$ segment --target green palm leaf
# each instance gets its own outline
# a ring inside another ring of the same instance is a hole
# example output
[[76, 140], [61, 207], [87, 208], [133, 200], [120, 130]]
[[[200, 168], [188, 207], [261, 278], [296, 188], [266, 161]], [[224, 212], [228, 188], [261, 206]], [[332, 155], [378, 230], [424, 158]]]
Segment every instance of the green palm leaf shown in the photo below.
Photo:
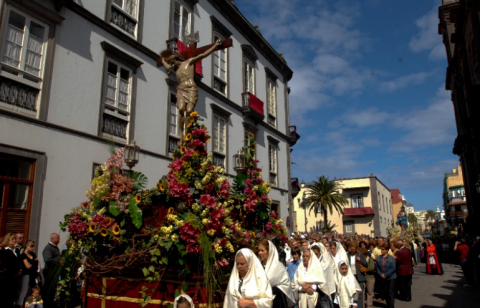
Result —
[[313, 210], [315, 210], [315, 216], [317, 216], [318, 211], [320, 208], [323, 210], [325, 226], [328, 222], [328, 212], [332, 215], [334, 210], [339, 213], [343, 214], [343, 209], [348, 203], [348, 201], [344, 195], [340, 193], [341, 186], [338, 182], [329, 180], [326, 176], [317, 177], [317, 181], [315, 181], [310, 185], [306, 185], [309, 190], [309, 195], [306, 200], [307, 208], [309, 208], [309, 213]]

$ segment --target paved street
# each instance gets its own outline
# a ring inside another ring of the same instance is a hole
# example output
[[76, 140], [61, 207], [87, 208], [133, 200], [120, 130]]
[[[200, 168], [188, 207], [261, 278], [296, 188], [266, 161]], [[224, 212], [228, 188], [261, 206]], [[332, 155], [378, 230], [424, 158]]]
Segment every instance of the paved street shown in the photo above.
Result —
[[[463, 308], [480, 307], [480, 287], [473, 287], [467, 288], [462, 286], [466, 283], [459, 265], [443, 264], [445, 274], [442, 276], [436, 276], [425, 274], [425, 264], [421, 263], [415, 267], [415, 273], [413, 277], [412, 296], [412, 302], [395, 301], [395, 308], [451, 308]], [[384, 307], [385, 303], [375, 302], [374, 307]]]

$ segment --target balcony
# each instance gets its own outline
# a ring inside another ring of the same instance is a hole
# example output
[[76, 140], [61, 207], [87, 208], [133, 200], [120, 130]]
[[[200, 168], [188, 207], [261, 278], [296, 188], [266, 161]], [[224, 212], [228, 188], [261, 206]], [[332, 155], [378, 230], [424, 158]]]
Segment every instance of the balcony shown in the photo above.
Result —
[[291, 178], [291, 192], [292, 198], [294, 198], [299, 194], [300, 190], [301, 190], [300, 185], [298, 178]]
[[249, 92], [244, 92], [246, 93], [242, 93], [242, 100], [243, 114], [244, 118], [247, 117], [251, 117], [255, 122], [259, 121], [263, 121], [265, 117], [264, 112], [264, 102], [257, 98], [256, 96]]
[[290, 129], [290, 136], [291, 140], [290, 142], [290, 146], [294, 146], [300, 138], [301, 136], [297, 133], [297, 129], [295, 125], [289, 127]]

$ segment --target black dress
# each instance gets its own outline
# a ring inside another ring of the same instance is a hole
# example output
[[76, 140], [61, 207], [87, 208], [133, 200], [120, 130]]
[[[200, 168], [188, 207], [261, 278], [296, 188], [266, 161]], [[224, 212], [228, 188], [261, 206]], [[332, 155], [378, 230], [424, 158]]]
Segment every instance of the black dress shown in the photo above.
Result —
[[278, 308], [276, 307], [283, 308], [289, 308], [287, 299], [286, 295], [277, 287], [276, 286], [272, 287], [272, 292], [275, 297], [274, 298], [272, 307]]
[[333, 303], [330, 297], [324, 293], [318, 288], [317, 287], [318, 299], [315, 308], [333, 308]]
[[14, 302], [17, 296], [17, 276], [21, 268], [19, 261], [13, 250], [9, 249], [0, 250], [0, 298], [2, 302], [2, 307], [13, 307]]

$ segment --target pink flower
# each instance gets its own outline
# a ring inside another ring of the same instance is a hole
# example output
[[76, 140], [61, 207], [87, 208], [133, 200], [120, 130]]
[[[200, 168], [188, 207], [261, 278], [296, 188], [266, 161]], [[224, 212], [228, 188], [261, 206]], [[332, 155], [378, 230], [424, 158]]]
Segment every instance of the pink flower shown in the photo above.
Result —
[[183, 184], [179, 183], [177, 179], [173, 179], [169, 181], [168, 180], [169, 191], [170, 195], [177, 198], [187, 198], [191, 195], [189, 194], [190, 190], [188, 184]]
[[204, 143], [201, 141], [197, 139], [193, 139], [190, 143], [191, 144], [195, 147], [200, 147], [204, 146]]
[[262, 195], [261, 198], [262, 203], [267, 203], [268, 199], [267, 195]]
[[268, 231], [272, 230], [273, 226], [271, 222], [269, 222], [266, 224], [266, 228]]
[[205, 134], [206, 134], [206, 130], [201, 128], [196, 128], [192, 130], [192, 134], [195, 136], [201, 136]]
[[279, 224], [276, 224], [275, 227], [278, 231], [279, 230], [283, 227]]
[[216, 202], [215, 198], [209, 195], [210, 194], [205, 194], [200, 197], [199, 202], [206, 206], [208, 205], [210, 208], [214, 208], [216, 206]]
[[[278, 216], [276, 212], [272, 211], [271, 210], [270, 216], [276, 219], [278, 218]], [[262, 197], [263, 199], [263, 196]]]
[[225, 198], [229, 198], [230, 192], [230, 186], [229, 182], [225, 180], [226, 181], [222, 182], [220, 189], [220, 195], [224, 197]]
[[225, 268], [229, 266], [229, 262], [225, 259], [222, 259], [217, 262], [220, 267]]
[[182, 159], [177, 159], [173, 161], [168, 167], [174, 170], [175, 171], [180, 171], [184, 166]]
[[87, 208], [89, 203], [86, 201], [82, 202], [81, 201], [81, 205], [86, 208], [86, 206]]

